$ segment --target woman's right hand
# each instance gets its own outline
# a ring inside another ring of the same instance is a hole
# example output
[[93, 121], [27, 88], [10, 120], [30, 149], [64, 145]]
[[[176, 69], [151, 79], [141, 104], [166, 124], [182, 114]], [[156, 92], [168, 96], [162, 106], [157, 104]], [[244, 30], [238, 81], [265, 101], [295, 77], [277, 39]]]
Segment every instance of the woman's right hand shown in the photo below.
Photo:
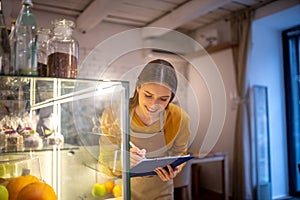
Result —
[[134, 167], [136, 165], [142, 160], [144, 159], [146, 154], [146, 150], [144, 149], [140, 149], [136, 147], [132, 147], [131, 149], [130, 147], [130, 168]]

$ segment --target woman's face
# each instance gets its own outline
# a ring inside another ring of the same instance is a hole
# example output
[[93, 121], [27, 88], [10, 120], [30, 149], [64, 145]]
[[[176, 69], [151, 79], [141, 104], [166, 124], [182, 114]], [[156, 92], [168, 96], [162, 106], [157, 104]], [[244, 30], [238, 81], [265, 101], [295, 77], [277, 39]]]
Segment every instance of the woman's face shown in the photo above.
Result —
[[155, 83], [145, 83], [138, 89], [139, 97], [139, 104], [138, 106], [140, 110], [146, 116], [159, 114], [160, 112], [166, 108], [170, 100], [172, 94], [171, 89], [161, 84]]

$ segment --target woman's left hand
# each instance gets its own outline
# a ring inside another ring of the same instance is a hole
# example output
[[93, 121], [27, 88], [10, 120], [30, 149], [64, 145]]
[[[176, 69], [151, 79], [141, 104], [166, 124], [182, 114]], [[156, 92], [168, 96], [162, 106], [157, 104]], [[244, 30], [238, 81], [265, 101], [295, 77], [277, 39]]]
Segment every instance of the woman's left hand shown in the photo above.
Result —
[[169, 165], [167, 165], [168, 170], [163, 169], [165, 168], [160, 167], [156, 168], [155, 171], [157, 174], [161, 179], [161, 180], [165, 182], [175, 178], [178, 174], [180, 171], [179, 167], [177, 167], [174, 169]]

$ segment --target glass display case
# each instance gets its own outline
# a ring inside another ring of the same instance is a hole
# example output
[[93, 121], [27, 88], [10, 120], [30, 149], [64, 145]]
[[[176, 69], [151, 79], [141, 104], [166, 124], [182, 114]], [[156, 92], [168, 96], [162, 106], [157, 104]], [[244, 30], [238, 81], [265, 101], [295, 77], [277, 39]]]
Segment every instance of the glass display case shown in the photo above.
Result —
[[[22, 170], [29, 169], [25, 172], [34, 174], [52, 186], [60, 200], [71, 199], [113, 199], [117, 198], [130, 199], [130, 189], [128, 168], [129, 164], [128, 153], [129, 113], [129, 83], [121, 81], [107, 81], [37, 77], [0, 76], [0, 117], [1, 122], [0, 145], [0, 178], [5, 179], [9, 174], [10, 178], [22, 175]], [[100, 141], [112, 137], [102, 133], [101, 115], [106, 108], [114, 108], [115, 123], [121, 131], [119, 143], [110, 142], [102, 145]], [[104, 170], [98, 159], [108, 152], [111, 156], [107, 167], [112, 171], [116, 170], [121, 172], [117, 175], [112, 175]], [[13, 166], [11, 174], [1, 173], [8, 165]], [[17, 135], [14, 140], [10, 139], [13, 135], [10, 131]], [[101, 147], [107, 151], [100, 151]], [[36, 164], [27, 164], [32, 162]]]

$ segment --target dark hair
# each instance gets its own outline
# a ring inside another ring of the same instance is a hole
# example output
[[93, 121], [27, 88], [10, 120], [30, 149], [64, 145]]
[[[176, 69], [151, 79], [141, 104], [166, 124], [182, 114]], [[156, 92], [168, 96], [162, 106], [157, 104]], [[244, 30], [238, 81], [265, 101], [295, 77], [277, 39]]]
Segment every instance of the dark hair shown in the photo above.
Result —
[[146, 64], [146, 65], [140, 73], [137, 80], [136, 86], [133, 97], [131, 98], [130, 99], [130, 107], [134, 107], [139, 103], [138, 100], [138, 94], [137, 89], [141, 87], [142, 84], [151, 82], [162, 83], [169, 87], [171, 89], [172, 93], [169, 103], [173, 100], [177, 89], [177, 79], [176, 72], [172, 64], [165, 60], [161, 59], [155, 59], [157, 60], [153, 60]]

